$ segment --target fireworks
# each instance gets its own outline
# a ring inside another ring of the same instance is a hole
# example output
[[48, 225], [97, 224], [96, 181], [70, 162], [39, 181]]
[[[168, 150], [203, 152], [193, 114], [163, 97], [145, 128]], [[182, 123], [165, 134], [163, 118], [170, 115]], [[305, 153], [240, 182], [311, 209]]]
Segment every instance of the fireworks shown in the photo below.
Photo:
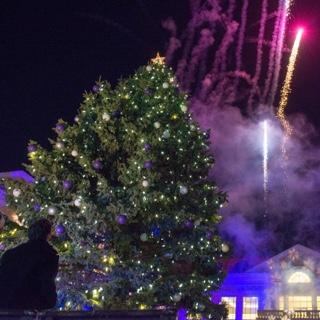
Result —
[[290, 135], [292, 130], [290, 125], [285, 116], [285, 110], [287, 106], [288, 100], [289, 95], [291, 91], [291, 87], [293, 75], [298, 54], [301, 40], [303, 34], [303, 30], [304, 29], [300, 28], [297, 33], [290, 57], [286, 75], [283, 87], [282, 86], [279, 108], [277, 114], [278, 117], [287, 135]]
[[269, 150], [268, 141], [268, 128], [269, 130], [268, 122], [266, 119], [263, 123], [263, 168], [264, 186], [264, 190], [265, 200], [268, 190], [268, 148]]

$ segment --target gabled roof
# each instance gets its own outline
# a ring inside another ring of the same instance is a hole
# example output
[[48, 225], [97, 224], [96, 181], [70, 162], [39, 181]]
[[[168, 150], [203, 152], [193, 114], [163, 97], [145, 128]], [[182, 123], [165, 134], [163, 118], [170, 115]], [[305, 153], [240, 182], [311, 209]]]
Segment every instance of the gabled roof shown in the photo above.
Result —
[[299, 244], [296, 245], [265, 261], [248, 270], [247, 272], [253, 273], [268, 272], [274, 266], [279, 266], [283, 262], [285, 263], [289, 261], [293, 264], [300, 265], [305, 265], [311, 258], [315, 263], [320, 263], [320, 254], [319, 252]]

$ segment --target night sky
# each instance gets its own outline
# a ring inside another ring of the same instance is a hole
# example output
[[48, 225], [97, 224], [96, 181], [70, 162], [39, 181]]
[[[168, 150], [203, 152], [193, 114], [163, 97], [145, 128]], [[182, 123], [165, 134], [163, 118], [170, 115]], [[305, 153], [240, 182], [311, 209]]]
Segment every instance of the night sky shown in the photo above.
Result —
[[[0, 7], [0, 140], [1, 153], [0, 162], [0, 172], [22, 168], [21, 163], [26, 161], [26, 147], [29, 139], [35, 140], [46, 147], [48, 137], [55, 137], [51, 129], [60, 117], [71, 122], [82, 99], [82, 93], [86, 90], [90, 90], [95, 81], [100, 76], [114, 84], [121, 77], [125, 77], [133, 73], [138, 66], [145, 64], [158, 50], [164, 54], [168, 37], [167, 32], [161, 28], [161, 21], [171, 15], [182, 28], [188, 20], [188, 0], [87, 0], [49, 1], [1, 0]], [[306, 27], [306, 33], [304, 37], [288, 109], [292, 112], [303, 112], [316, 127], [320, 129], [320, 86], [319, 82], [320, 68], [320, 0], [296, 0], [290, 21], [291, 26], [300, 24]], [[291, 45], [294, 34], [289, 29], [288, 44]]]

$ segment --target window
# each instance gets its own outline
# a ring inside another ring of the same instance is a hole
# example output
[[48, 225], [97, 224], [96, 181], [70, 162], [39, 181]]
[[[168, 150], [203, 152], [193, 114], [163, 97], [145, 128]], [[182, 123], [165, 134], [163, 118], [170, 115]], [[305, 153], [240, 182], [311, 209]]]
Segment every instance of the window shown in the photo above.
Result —
[[298, 271], [300, 272], [295, 272], [289, 277], [288, 282], [289, 283], [310, 283], [311, 281], [310, 277], [306, 274], [306, 273]]
[[228, 319], [233, 320], [236, 318], [236, 297], [222, 297], [221, 302], [225, 303], [228, 311]]
[[284, 305], [284, 298], [285, 297], [281, 296], [279, 298], [279, 310], [285, 310]]
[[244, 297], [243, 300], [243, 320], [255, 320], [257, 316], [258, 306], [258, 298], [256, 297]]
[[291, 310], [312, 310], [312, 297], [310, 296], [288, 296], [288, 309]]

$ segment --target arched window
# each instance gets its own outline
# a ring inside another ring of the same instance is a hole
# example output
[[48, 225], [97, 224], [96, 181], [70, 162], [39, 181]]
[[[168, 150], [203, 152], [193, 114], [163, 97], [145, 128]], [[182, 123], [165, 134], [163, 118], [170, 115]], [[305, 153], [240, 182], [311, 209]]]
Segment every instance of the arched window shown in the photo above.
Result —
[[295, 284], [296, 283], [310, 283], [311, 281], [310, 277], [305, 273], [300, 271], [296, 272], [295, 272], [289, 277], [288, 282], [289, 283]]

